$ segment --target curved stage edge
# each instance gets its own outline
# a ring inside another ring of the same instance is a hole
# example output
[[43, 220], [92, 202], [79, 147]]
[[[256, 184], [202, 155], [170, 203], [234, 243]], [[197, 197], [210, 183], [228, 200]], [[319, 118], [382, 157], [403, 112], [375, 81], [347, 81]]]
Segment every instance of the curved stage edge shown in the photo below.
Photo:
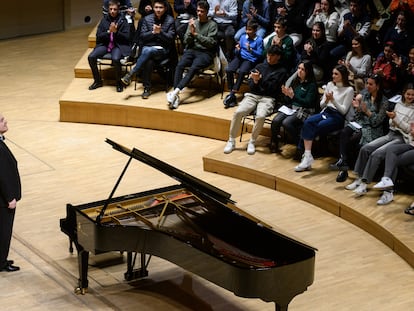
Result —
[[[375, 191], [369, 191], [367, 195], [361, 198], [355, 198], [352, 191], [344, 191], [344, 183], [335, 183], [336, 172], [330, 172], [327, 168], [332, 159], [322, 158], [315, 161], [312, 171], [297, 173], [293, 170], [296, 162], [268, 152], [266, 145], [269, 141], [267, 128], [263, 135], [258, 139], [256, 155], [248, 156], [245, 150], [249, 135], [243, 135], [243, 140], [231, 154], [225, 156], [221, 148], [203, 157], [203, 167], [205, 171], [216, 173], [258, 184], [287, 194], [310, 203], [351, 223], [374, 236], [389, 247], [414, 268], [414, 236], [412, 232], [414, 218], [403, 213], [404, 208], [412, 202], [412, 197], [397, 192], [393, 203], [385, 206], [377, 206], [376, 201], [380, 193]], [[103, 87], [101, 93], [86, 91], [90, 79], [75, 79], [60, 100], [60, 121], [65, 122], [85, 123], [135, 127], [182, 133], [226, 141], [233, 111], [223, 109], [219, 94], [211, 98], [200, 100], [193, 104], [180, 106], [178, 110], [172, 111], [168, 109], [164, 101], [165, 93], [161, 91], [151, 96], [152, 100], [128, 101], [135, 90], [129, 90], [130, 94], [116, 94], [112, 87]], [[186, 94], [187, 98], [191, 98], [192, 94]]]

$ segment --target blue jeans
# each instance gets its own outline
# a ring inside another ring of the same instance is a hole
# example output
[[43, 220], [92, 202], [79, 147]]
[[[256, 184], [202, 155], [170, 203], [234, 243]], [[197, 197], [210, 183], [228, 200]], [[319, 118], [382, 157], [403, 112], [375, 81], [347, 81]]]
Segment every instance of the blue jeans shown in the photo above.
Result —
[[162, 59], [166, 57], [169, 54], [167, 50], [163, 48], [156, 48], [153, 46], [144, 46], [137, 60], [136, 64], [132, 70], [131, 69], [130, 75], [132, 75], [139, 71], [143, 65], [144, 64], [150, 59]]
[[334, 109], [327, 107], [323, 112], [309, 116], [304, 123], [302, 128], [301, 135], [304, 140], [312, 140], [316, 137], [322, 135], [326, 135], [332, 132], [343, 128], [344, 124], [344, 118], [341, 113]]

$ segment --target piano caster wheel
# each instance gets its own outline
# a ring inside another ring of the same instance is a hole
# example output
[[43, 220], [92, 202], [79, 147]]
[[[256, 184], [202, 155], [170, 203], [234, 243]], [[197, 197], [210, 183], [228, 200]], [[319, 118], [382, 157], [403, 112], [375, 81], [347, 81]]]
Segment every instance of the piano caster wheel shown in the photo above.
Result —
[[74, 291], [75, 293], [75, 294], [79, 295], [79, 294], [83, 295], [87, 293], [88, 289], [87, 288], [83, 288], [77, 287], [77, 289], [76, 287]]

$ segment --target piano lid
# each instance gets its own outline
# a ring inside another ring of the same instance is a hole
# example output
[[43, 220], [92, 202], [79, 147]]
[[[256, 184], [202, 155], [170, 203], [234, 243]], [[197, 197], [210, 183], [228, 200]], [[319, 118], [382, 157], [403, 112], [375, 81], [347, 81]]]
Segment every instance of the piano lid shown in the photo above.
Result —
[[189, 189], [204, 193], [214, 199], [219, 201], [223, 203], [229, 203], [227, 202], [235, 203], [230, 198], [232, 195], [191, 175], [164, 162], [154, 157], [135, 148], [132, 149], [132, 150], [113, 141], [107, 138], [106, 142], [111, 145], [114, 149], [119, 151], [158, 170], [173, 178], [183, 184]]

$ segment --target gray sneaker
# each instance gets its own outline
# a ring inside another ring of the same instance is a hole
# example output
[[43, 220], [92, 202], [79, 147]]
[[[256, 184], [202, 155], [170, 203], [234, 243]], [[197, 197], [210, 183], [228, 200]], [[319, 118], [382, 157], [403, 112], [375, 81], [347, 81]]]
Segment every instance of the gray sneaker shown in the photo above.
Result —
[[131, 82], [132, 76], [128, 73], [123, 77], [121, 78], [121, 82], [126, 86], [128, 86]]

